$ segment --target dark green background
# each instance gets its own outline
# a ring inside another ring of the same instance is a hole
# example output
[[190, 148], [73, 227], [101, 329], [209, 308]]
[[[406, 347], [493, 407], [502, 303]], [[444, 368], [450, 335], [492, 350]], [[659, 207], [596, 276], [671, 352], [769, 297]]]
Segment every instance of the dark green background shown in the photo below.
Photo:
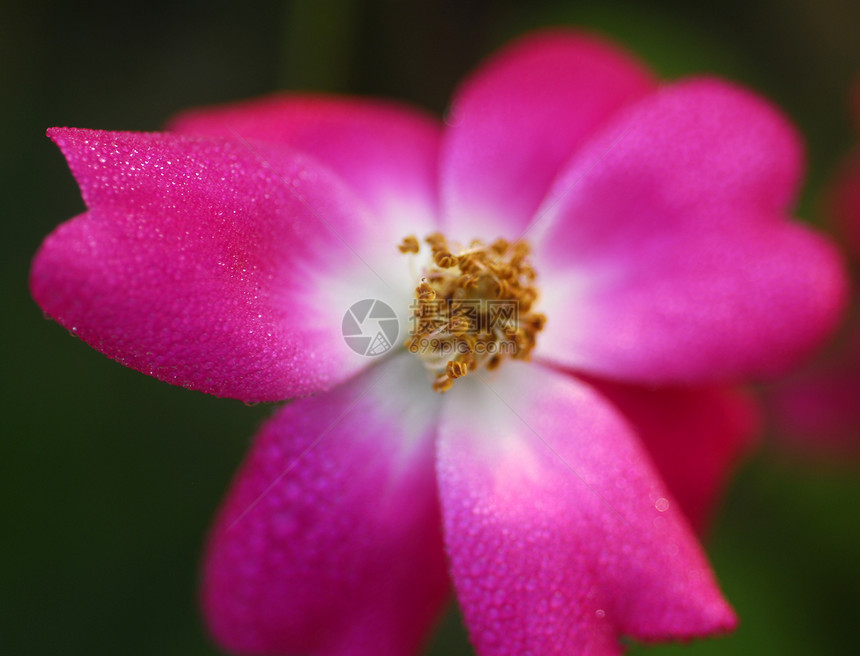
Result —
[[[195, 600], [199, 548], [210, 517], [254, 431], [272, 408], [216, 399], [165, 385], [111, 362], [45, 319], [27, 294], [28, 263], [43, 236], [84, 207], [59, 152], [44, 137], [45, 128], [55, 125], [152, 131], [179, 108], [249, 97], [276, 89], [305, 88], [403, 98], [441, 113], [455, 82], [485, 54], [531, 26], [568, 23], [590, 26], [629, 45], [668, 78], [708, 71], [743, 81], [783, 106], [807, 137], [811, 167], [801, 211], [811, 219], [826, 178], [854, 141], [847, 108], [848, 86], [860, 67], [860, 3], [850, 0], [726, 1], [709, 5], [678, 1], [604, 2], [271, 3], [197, 2], [97, 3], [34, 2], [0, 5], [0, 100], [3, 257], [3, 403], [0, 445], [0, 654], [214, 654], [200, 627]], [[716, 570], [743, 623], [733, 637], [647, 651], [657, 654], [852, 654], [860, 603], [859, 464], [788, 455], [770, 443], [740, 471], [709, 544]], [[452, 609], [432, 649], [432, 654], [470, 654], [457, 614]]]

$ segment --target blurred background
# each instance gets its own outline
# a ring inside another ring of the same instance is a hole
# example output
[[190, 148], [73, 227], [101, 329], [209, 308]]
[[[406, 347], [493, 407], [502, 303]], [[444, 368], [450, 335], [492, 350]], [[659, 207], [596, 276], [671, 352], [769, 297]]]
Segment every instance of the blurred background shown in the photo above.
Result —
[[[820, 221], [819, 197], [840, 160], [858, 140], [849, 116], [848, 89], [860, 71], [860, 4], [853, 0], [724, 0], [711, 6], [682, 0], [543, 2], [227, 2], [222, 0], [76, 3], [32, 1], [0, 4], [0, 206], [2, 213], [3, 402], [0, 447], [0, 652], [7, 654], [74, 654], [187, 655], [217, 653], [202, 630], [195, 603], [198, 556], [207, 525], [257, 426], [272, 410], [170, 387], [108, 360], [44, 318], [26, 290], [29, 263], [40, 242], [57, 224], [84, 210], [80, 196], [60, 154], [43, 134], [49, 125], [155, 131], [178, 109], [250, 97], [279, 89], [308, 89], [393, 97], [419, 104], [441, 115], [455, 83], [485, 55], [517, 34], [541, 25], [578, 25], [605, 34], [638, 53], [667, 79], [705, 71], [738, 80], [777, 102], [804, 132], [809, 152], [809, 173], [799, 212], [806, 219]], [[743, 621], [734, 636], [689, 645], [635, 649], [646, 654], [848, 654], [855, 653], [860, 573], [860, 463], [856, 460], [787, 450], [771, 437], [738, 472], [707, 545], [720, 581]], [[471, 654], [457, 611], [452, 606], [430, 648], [430, 654]]]

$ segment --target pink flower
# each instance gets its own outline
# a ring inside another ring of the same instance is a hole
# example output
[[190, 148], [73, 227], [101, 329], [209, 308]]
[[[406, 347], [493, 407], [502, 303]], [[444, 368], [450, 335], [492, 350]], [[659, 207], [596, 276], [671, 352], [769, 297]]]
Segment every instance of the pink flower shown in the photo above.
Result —
[[[722, 385], [783, 371], [822, 340], [836, 323], [845, 293], [844, 273], [832, 246], [786, 215], [799, 183], [802, 157], [795, 132], [773, 108], [744, 90], [707, 78], [659, 86], [639, 64], [599, 40], [554, 31], [528, 36], [489, 60], [457, 92], [447, 127], [404, 107], [360, 99], [284, 96], [180, 116], [167, 133], [147, 134], [51, 129], [78, 180], [88, 209], [47, 238], [33, 265], [31, 291], [46, 313], [87, 342], [119, 362], [171, 383], [245, 401], [274, 401], [315, 394], [282, 407], [261, 431], [217, 519], [206, 553], [202, 599], [208, 624], [222, 646], [243, 653], [414, 654], [453, 585], [479, 655], [619, 654], [621, 634], [647, 641], [695, 636], [731, 629], [736, 624], [679, 503], [700, 526], [726, 468], [753, 428], [755, 415], [745, 398]], [[520, 312], [510, 331], [464, 331], [452, 305], [441, 326], [417, 334], [469, 349], [450, 359], [422, 346], [373, 359], [352, 352], [340, 334], [345, 310], [358, 300], [381, 299], [399, 314], [401, 330], [431, 300], [517, 300]], [[516, 345], [500, 362], [477, 347]]]
[[[820, 454], [839, 457], [860, 456], [860, 326], [860, 300], [855, 287], [851, 313], [839, 336], [824, 354], [768, 391], [768, 398], [775, 429], [780, 438], [809, 454], [809, 447]], [[855, 281], [860, 261], [860, 150], [855, 150], [843, 164], [834, 181], [827, 202], [827, 214], [854, 264]], [[860, 83], [855, 90], [855, 115], [860, 126]]]

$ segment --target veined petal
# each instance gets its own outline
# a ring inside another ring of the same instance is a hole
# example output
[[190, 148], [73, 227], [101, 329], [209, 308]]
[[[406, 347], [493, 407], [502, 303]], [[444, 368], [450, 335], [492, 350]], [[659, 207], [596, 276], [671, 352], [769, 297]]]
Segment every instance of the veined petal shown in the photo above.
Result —
[[715, 81], [698, 81], [675, 85], [633, 106], [573, 160], [545, 201], [544, 213], [526, 235], [535, 245], [535, 260], [540, 262], [547, 326], [539, 341], [536, 356], [607, 377], [660, 384], [713, 382], [782, 373], [823, 340], [834, 328], [844, 306], [847, 286], [841, 260], [832, 245], [804, 226], [786, 219], [784, 208], [793, 193], [799, 170], [796, 136], [769, 106], [740, 90]]
[[429, 386], [421, 363], [405, 353], [324, 394], [290, 403], [265, 425], [237, 477], [216, 522], [205, 563], [203, 597], [205, 615], [213, 635], [224, 648], [245, 654], [312, 654], [316, 656], [414, 655], [427, 635], [447, 594], [448, 585], [433, 464], [433, 444], [439, 404], [439, 395], [414, 393]]
[[443, 144], [440, 169], [443, 219], [447, 231], [454, 230], [461, 239], [506, 237], [513, 240], [526, 227], [562, 166], [595, 129], [620, 109], [654, 89], [654, 82], [649, 72], [621, 49], [595, 37], [561, 30], [539, 32], [518, 41], [493, 56], [465, 81], [453, 99]]
[[64, 153], [80, 185], [88, 212], [60, 226], [43, 244], [31, 271], [31, 292], [44, 311], [90, 345], [126, 365], [171, 383], [245, 401], [279, 400], [325, 388], [354, 373], [368, 361], [347, 348], [340, 334], [343, 314], [353, 302], [370, 297], [386, 300], [394, 307], [405, 306], [411, 290], [388, 287], [367, 264], [376, 262], [372, 223], [358, 202], [328, 170], [306, 156], [255, 144], [168, 135], [56, 129], [50, 133]]
[[761, 424], [759, 408], [752, 397], [736, 389], [712, 387], [704, 388], [685, 388], [679, 387], [651, 389], [639, 386], [625, 385], [604, 380], [590, 379], [590, 383], [618, 409], [632, 426], [654, 462], [661, 477], [698, 533], [706, 533], [718, 502], [735, 466], [743, 455], [752, 447]]
[[391, 224], [395, 234], [388, 239], [394, 243], [407, 234], [422, 236], [434, 230], [437, 218], [437, 172], [441, 123], [412, 108], [386, 101], [319, 95], [283, 95], [213, 108], [193, 110], [180, 115], [170, 123], [170, 129], [189, 134], [260, 140], [287, 145], [316, 157], [342, 178], [367, 205], [379, 220]]
[[645, 640], [692, 637], [734, 627], [734, 615], [722, 598], [705, 559], [677, 503], [665, 488], [631, 429], [606, 400], [575, 379], [545, 367], [514, 362], [504, 364], [494, 377], [462, 379], [446, 400], [440, 427], [438, 472], [446, 541], [456, 590], [477, 652], [482, 656], [587, 654], [594, 656], [621, 654], [619, 636], [626, 635]]

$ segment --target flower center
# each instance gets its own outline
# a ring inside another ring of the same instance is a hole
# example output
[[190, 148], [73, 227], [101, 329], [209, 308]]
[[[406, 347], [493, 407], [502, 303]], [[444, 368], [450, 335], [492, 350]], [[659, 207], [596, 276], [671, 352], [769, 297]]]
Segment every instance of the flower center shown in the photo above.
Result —
[[[421, 274], [411, 306], [411, 323], [406, 346], [411, 352], [419, 355], [434, 376], [433, 389], [440, 393], [448, 392], [455, 380], [484, 367], [489, 370], [497, 368], [506, 357], [527, 361], [546, 320], [545, 315], [531, 311], [539, 296], [534, 284], [536, 273], [529, 261], [529, 246], [523, 241], [512, 242], [500, 238], [488, 246], [476, 239], [466, 247], [449, 241], [440, 233], [434, 233], [424, 239], [430, 250], [430, 259]], [[419, 254], [421, 247], [416, 236], [407, 236], [398, 247], [401, 253]]]

